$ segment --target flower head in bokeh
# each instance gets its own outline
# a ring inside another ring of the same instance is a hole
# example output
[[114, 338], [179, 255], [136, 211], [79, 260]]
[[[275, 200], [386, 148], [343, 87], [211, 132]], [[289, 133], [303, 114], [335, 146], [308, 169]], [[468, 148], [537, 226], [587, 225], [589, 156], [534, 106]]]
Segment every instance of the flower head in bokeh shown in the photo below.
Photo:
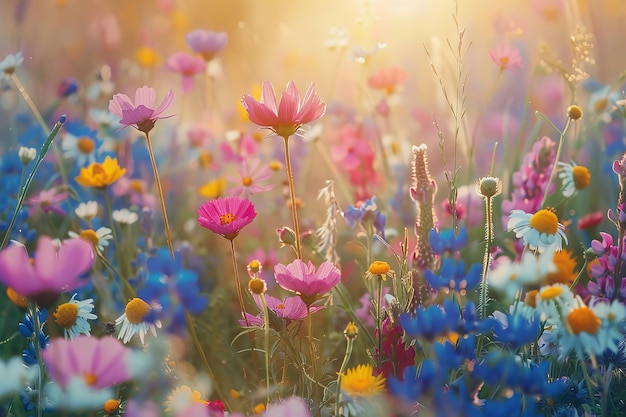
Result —
[[104, 188], [114, 183], [122, 177], [126, 173], [126, 169], [120, 167], [117, 158], [111, 158], [108, 155], [102, 163], [95, 162], [84, 168], [80, 168], [80, 174], [75, 179], [79, 184], [88, 187]]
[[64, 216], [66, 213], [64, 209], [58, 204], [66, 200], [68, 195], [68, 191], [60, 192], [56, 187], [48, 190], [44, 190], [26, 200], [25, 204], [34, 208], [39, 208], [42, 212], [47, 213], [52, 212], [60, 216]]
[[381, 69], [368, 78], [368, 84], [371, 88], [376, 89], [383, 90], [386, 94], [391, 95], [406, 82], [408, 75], [406, 71], [402, 68], [397, 66], [389, 66]]
[[267, 191], [273, 188], [274, 184], [264, 184], [263, 182], [267, 180], [271, 177], [272, 173], [267, 165], [261, 166], [261, 162], [258, 158], [251, 161], [244, 160], [242, 164], [242, 168], [240, 172], [240, 178], [228, 178], [234, 182], [241, 184], [227, 191], [232, 195], [238, 195], [244, 198], [246, 198], [253, 194]]
[[193, 89], [193, 75], [204, 72], [206, 68], [206, 64], [205, 61], [186, 52], [178, 52], [169, 56], [167, 62], [167, 67], [172, 71], [182, 75], [182, 86], [183, 92], [188, 93]]
[[211, 61], [217, 53], [223, 49], [226, 45], [228, 38], [226, 32], [214, 32], [209, 30], [197, 29], [187, 33], [185, 39], [188, 46], [195, 52], [200, 54], [206, 62]]
[[242, 228], [249, 224], [253, 221], [257, 214], [251, 201], [235, 196], [231, 196], [209, 201], [201, 205], [198, 210], [198, 216], [197, 220], [199, 225], [230, 240], [234, 239], [238, 235]]
[[286, 138], [296, 133], [302, 125], [315, 121], [323, 115], [327, 105], [322, 102], [320, 97], [316, 92], [313, 83], [309, 87], [302, 101], [294, 82], [290, 81], [281, 96], [280, 102], [277, 104], [273, 85], [268, 81], [264, 81], [260, 101], [255, 100], [252, 96], [245, 94], [242, 99], [243, 106], [246, 110], [251, 121], [261, 127], [270, 129], [277, 135]]
[[492, 60], [499, 68], [501, 73], [505, 70], [509, 70], [515, 72], [523, 67], [522, 59], [517, 49], [507, 44], [503, 44], [498, 46], [495, 50], [489, 50], [489, 55]]
[[155, 122], [159, 119], [167, 118], [172, 116], [163, 116], [163, 113], [170, 107], [174, 100], [174, 94], [172, 90], [167, 91], [164, 99], [159, 106], [155, 108], [156, 96], [156, 90], [146, 86], [136, 89], [134, 104], [127, 95], [118, 93], [113, 96], [109, 103], [109, 111], [115, 115], [121, 118], [120, 122], [124, 127], [131, 126], [145, 133], [149, 132], [154, 126]]

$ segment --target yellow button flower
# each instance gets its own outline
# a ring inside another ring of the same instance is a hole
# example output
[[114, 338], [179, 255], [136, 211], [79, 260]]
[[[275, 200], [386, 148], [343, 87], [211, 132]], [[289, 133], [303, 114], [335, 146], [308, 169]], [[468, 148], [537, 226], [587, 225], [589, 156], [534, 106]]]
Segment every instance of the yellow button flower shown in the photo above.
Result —
[[75, 179], [78, 183], [86, 187], [94, 187], [103, 188], [115, 182], [119, 179], [126, 173], [126, 169], [120, 167], [117, 158], [106, 157], [103, 163], [93, 163], [85, 168], [81, 168], [80, 173]]

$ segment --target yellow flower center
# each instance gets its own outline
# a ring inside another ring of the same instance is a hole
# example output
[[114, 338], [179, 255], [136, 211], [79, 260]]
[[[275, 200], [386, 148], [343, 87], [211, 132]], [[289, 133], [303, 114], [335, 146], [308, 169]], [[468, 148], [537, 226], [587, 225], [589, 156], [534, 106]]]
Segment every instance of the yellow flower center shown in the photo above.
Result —
[[509, 61], [509, 57], [507, 56], [502, 56], [504, 57], [500, 57], [499, 62], [500, 60], [500, 66], [502, 67], [506, 67], [508, 65]]
[[222, 225], [227, 225], [231, 223], [236, 220], [236, 217], [231, 213], [226, 213], [226, 214], [219, 216], [221, 226]]
[[199, 153], [198, 158], [198, 163], [201, 168], [209, 168], [213, 161], [213, 156], [211, 152], [203, 150]]
[[285, 310], [283, 309], [285, 309], [285, 305], [282, 303], [280, 303], [276, 305], [275, 309]]
[[94, 140], [91, 138], [85, 136], [80, 138], [79, 138], [77, 142], [77, 147], [81, 153], [85, 154], [89, 154], [94, 151], [95, 145]]
[[132, 191], [136, 193], [143, 193], [144, 191], [144, 186], [142, 181], [138, 179], [134, 179], [130, 181], [129, 186]]
[[599, 113], [600, 112], [601, 112], [607, 107], [608, 103], [608, 99], [607, 98], [603, 98], [598, 100], [594, 103], [594, 110]]
[[65, 329], [69, 329], [73, 327], [76, 323], [78, 316], [78, 308], [76, 304], [72, 303], [64, 303], [57, 307], [56, 311], [53, 314], [56, 323], [61, 327]]
[[134, 325], [141, 323], [150, 310], [150, 306], [146, 302], [139, 298], [134, 298], [128, 302], [125, 309], [126, 317], [129, 322]]
[[119, 401], [115, 399], [108, 399], [104, 404], [103, 409], [106, 414], [114, 414], [119, 408]]
[[372, 376], [373, 368], [371, 365], [360, 365], [355, 368], [348, 369], [341, 381], [341, 389], [349, 395], [354, 396], [370, 396], [382, 392], [384, 388], [384, 383], [385, 379], [380, 375], [376, 376]]
[[28, 301], [25, 297], [18, 293], [14, 290], [12, 288], [8, 287], [6, 291], [7, 298], [17, 306], [22, 308], [26, 308], [28, 305]]
[[247, 187], [252, 185], [253, 183], [253, 179], [249, 176], [247, 176], [242, 178], [242, 184]]
[[546, 300], [553, 299], [559, 296], [563, 293], [563, 291], [562, 287], [558, 286], [551, 286], [541, 290], [539, 294], [542, 300]]
[[567, 319], [569, 326], [574, 334], [579, 335], [582, 331], [592, 335], [597, 333], [601, 325], [601, 321], [590, 308], [583, 306], [584, 307], [577, 308], [573, 310], [568, 314]]
[[79, 235], [79, 237], [84, 239], [90, 242], [95, 247], [99, 244], [99, 239], [95, 231], [91, 229], [86, 229], [88, 230], [81, 231]]
[[153, 49], [148, 47], [143, 47], [138, 49], [136, 53], [136, 58], [139, 64], [143, 67], [147, 68], [151, 68], [155, 66], [158, 62], [159, 57], [157, 52]]
[[266, 285], [264, 281], [262, 279], [254, 278], [249, 281], [249, 282], [248, 286], [250, 291], [254, 294], [260, 295], [261, 294], [265, 293], [266, 289]]
[[274, 161], [276, 160], [269, 162], [269, 168], [273, 171], [278, 171], [282, 168], [282, 164], [278, 161]]
[[97, 376], [94, 374], [90, 372], [88, 372], [83, 375], [86, 383], [87, 385], [92, 386], [97, 383]]
[[258, 403], [253, 409], [254, 414], [261, 414], [265, 409], [265, 405], [261, 403]]
[[387, 262], [381, 261], [375, 261], [369, 266], [368, 270], [371, 274], [378, 275], [383, 275], [387, 274], [390, 270], [390, 266]]
[[259, 261], [257, 260], [253, 260], [249, 262], [248, 267], [252, 272], [259, 272], [261, 265]]
[[537, 212], [531, 217], [529, 222], [531, 227], [532, 227], [539, 232], [553, 235], [557, 233], [558, 229], [558, 219], [555, 213], [547, 209], [542, 209]]
[[574, 183], [576, 189], [580, 190], [585, 188], [589, 185], [591, 176], [589, 171], [586, 167], [582, 166], [575, 166], [572, 170]]

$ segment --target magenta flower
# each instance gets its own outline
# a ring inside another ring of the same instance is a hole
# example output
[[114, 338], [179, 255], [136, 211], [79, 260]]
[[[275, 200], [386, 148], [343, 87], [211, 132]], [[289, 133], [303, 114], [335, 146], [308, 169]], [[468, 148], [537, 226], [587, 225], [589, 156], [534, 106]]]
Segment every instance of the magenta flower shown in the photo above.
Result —
[[132, 378], [130, 367], [133, 351], [125, 347], [122, 343], [112, 336], [106, 336], [100, 339], [90, 336], [82, 335], [72, 340], [68, 340], [60, 338], [53, 339], [49, 346], [42, 353], [47, 370], [52, 379], [60, 385], [63, 389], [67, 389], [73, 379], [82, 379], [86, 385], [95, 390], [101, 389], [122, 383]]
[[228, 191], [230, 195], [238, 195], [243, 198], [247, 198], [253, 194], [267, 191], [273, 188], [274, 184], [262, 184], [271, 177], [272, 173], [267, 165], [260, 167], [260, 159], [253, 159], [249, 167], [247, 159], [243, 161], [242, 168], [240, 172], [240, 178], [229, 177], [230, 181], [239, 183], [240, 185], [233, 188]]
[[495, 64], [499, 66], [501, 72], [505, 70], [509, 70], [515, 72], [523, 67], [522, 60], [518, 50], [514, 48], [507, 44], [503, 44], [498, 46], [495, 51], [491, 50], [488, 51], [491, 58]]
[[333, 264], [327, 261], [323, 262], [317, 270], [310, 260], [307, 265], [301, 259], [297, 259], [286, 266], [279, 264], [274, 267], [276, 281], [283, 289], [297, 293], [302, 297], [304, 302], [310, 305], [319, 296], [326, 293], [341, 281], [341, 273]]
[[284, 401], [277, 403], [273, 403], [268, 406], [264, 415], [268, 417], [290, 417], [294, 416], [303, 417], [310, 417], [311, 413], [306, 403], [302, 398], [296, 397], [290, 397]]
[[200, 54], [206, 62], [211, 61], [217, 53], [224, 49], [227, 42], [227, 34], [224, 32], [214, 32], [209, 30], [197, 29], [186, 34], [186, 39], [187, 45], [195, 52]]
[[206, 71], [206, 62], [200, 58], [193, 56], [186, 52], [178, 52], [169, 56], [167, 62], [167, 68], [182, 75], [182, 84], [183, 92], [188, 93], [192, 90], [193, 84], [193, 75]]
[[264, 81], [260, 101], [255, 100], [252, 96], [245, 94], [242, 99], [242, 105], [246, 110], [251, 121], [259, 126], [270, 129], [279, 136], [286, 138], [296, 133], [302, 125], [315, 121], [323, 115], [326, 109], [326, 104], [322, 102], [320, 96], [316, 93], [314, 85], [310, 85], [302, 102], [294, 82], [290, 81], [281, 96], [280, 103], [277, 104], [274, 90], [272, 84], [268, 81]]
[[154, 126], [156, 120], [170, 117], [172, 116], [161, 116], [172, 104], [175, 97], [173, 91], [169, 90], [166, 94], [162, 103], [155, 109], [156, 94], [155, 89], [146, 86], [136, 89], [135, 100], [134, 104], [126, 94], [115, 94], [109, 102], [109, 111], [113, 114], [121, 118], [120, 122], [124, 127], [131, 126], [145, 133], [149, 132]]
[[41, 209], [45, 213], [52, 212], [60, 216], [65, 216], [66, 212], [60, 207], [59, 203], [60, 203], [67, 199], [68, 193], [67, 191], [58, 193], [56, 187], [49, 190], [44, 190], [26, 200], [26, 205]]
[[[291, 321], [296, 320], [301, 320], [307, 317], [307, 307], [303, 300], [300, 297], [296, 296], [287, 297], [282, 300], [278, 298], [270, 296], [266, 294], [265, 296], [268, 309], [274, 313], [276, 317]], [[263, 326], [264, 322], [262, 316], [255, 316], [247, 313], [248, 324], [254, 325]], [[259, 310], [263, 311], [262, 302], [259, 296], [253, 293], [254, 300]], [[324, 308], [323, 306], [316, 306], [310, 308], [312, 314]], [[239, 320], [240, 326], [246, 326], [246, 321], [244, 320]]]
[[221, 235], [227, 239], [232, 240], [238, 235], [242, 228], [249, 224], [253, 221], [257, 214], [252, 201], [235, 196], [220, 198], [206, 202], [199, 207], [197, 221], [199, 225]]
[[81, 279], [81, 275], [90, 270], [94, 262], [94, 253], [92, 245], [87, 241], [79, 238], [67, 240], [61, 243], [47, 236], [41, 236], [38, 241], [33, 264], [32, 265], [25, 247], [19, 244], [13, 244], [0, 252], [0, 282], [24, 296], [35, 301], [41, 307], [48, 307], [60, 293], [71, 291], [88, 283], [86, 279]]

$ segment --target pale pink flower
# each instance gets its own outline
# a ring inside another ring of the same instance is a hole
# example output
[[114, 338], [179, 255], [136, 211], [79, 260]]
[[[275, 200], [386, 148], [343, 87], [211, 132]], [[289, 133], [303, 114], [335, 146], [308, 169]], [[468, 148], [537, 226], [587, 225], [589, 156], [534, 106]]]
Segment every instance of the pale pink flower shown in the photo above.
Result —
[[343, 169], [350, 171], [357, 168], [369, 158], [374, 158], [374, 152], [373, 147], [370, 141], [362, 135], [360, 129], [356, 126], [352, 124], [347, 124], [342, 130], [340, 138], [337, 144], [331, 147], [331, 155], [333, 160]]
[[167, 66], [170, 70], [178, 73], [182, 75], [182, 86], [183, 92], [188, 93], [192, 90], [193, 84], [193, 77], [195, 74], [202, 73], [206, 70], [206, 62], [200, 58], [193, 56], [186, 52], [178, 52], [169, 56], [167, 60]]
[[149, 132], [154, 126], [156, 120], [170, 117], [172, 116], [161, 116], [172, 104], [175, 97], [173, 91], [169, 90], [166, 94], [162, 103], [155, 109], [156, 93], [155, 89], [146, 86], [136, 89], [135, 99], [134, 104], [127, 95], [118, 93], [113, 96], [109, 103], [109, 111], [113, 114], [121, 118], [120, 123], [123, 127], [132, 126], [145, 133]]
[[287, 266], [279, 264], [274, 267], [274, 271], [276, 281], [283, 289], [297, 293], [302, 297], [306, 297], [305, 302], [312, 301], [318, 296], [326, 293], [341, 281], [341, 273], [333, 264], [327, 261], [323, 262], [317, 270], [310, 260], [307, 265], [301, 259], [297, 259]]
[[185, 37], [188, 46], [195, 52], [201, 54], [205, 61], [211, 61], [217, 53], [224, 49], [228, 39], [226, 32], [214, 32], [209, 30], [197, 29], [187, 33], [186, 38]]
[[115, 183], [112, 188], [113, 195], [117, 197], [128, 195], [129, 199], [131, 205], [135, 205], [144, 208], [154, 209], [156, 200], [154, 196], [151, 193], [148, 185], [145, 180], [137, 178], [128, 179], [125, 175]]
[[229, 140], [227, 135], [227, 140], [220, 143], [220, 149], [222, 156], [222, 160], [225, 162], [240, 162], [245, 160], [245, 159], [257, 154], [259, 146], [252, 136], [248, 134], [242, 134], [235, 140]]
[[322, 102], [320, 97], [315, 90], [314, 84], [310, 84], [302, 102], [294, 82], [290, 81], [281, 96], [280, 102], [277, 104], [274, 90], [272, 84], [268, 81], [263, 81], [261, 97], [260, 102], [247, 94], [243, 94], [242, 105], [246, 110], [251, 121], [259, 126], [270, 129], [277, 135], [286, 138], [296, 133], [302, 125], [315, 121], [323, 115], [326, 109], [326, 104]]
[[263, 415], [267, 417], [310, 417], [311, 413], [304, 400], [298, 397], [290, 397], [284, 401], [277, 403], [271, 403]]
[[371, 88], [383, 90], [388, 94], [392, 94], [401, 86], [406, 82], [408, 76], [406, 71], [402, 68], [397, 66], [384, 67], [368, 78], [368, 84]]
[[247, 160], [243, 160], [242, 168], [240, 172], [240, 178], [229, 177], [229, 180], [240, 184], [240, 185], [229, 190], [228, 193], [232, 195], [238, 195], [243, 198], [248, 198], [250, 195], [262, 192], [267, 191], [273, 188], [274, 184], [262, 184], [271, 177], [272, 173], [267, 165], [260, 167], [261, 161], [258, 159], [253, 159], [249, 165]]
[[[276, 315], [276, 317], [288, 320], [301, 320], [307, 317], [307, 307], [306, 305], [299, 296], [286, 297], [282, 300], [278, 298], [267, 295], [265, 295], [267, 308]], [[262, 314], [257, 317], [247, 313], [248, 324], [262, 326], [264, 325]], [[259, 310], [263, 310], [262, 302], [259, 296], [253, 293], [254, 300]], [[311, 313], [315, 313], [323, 308], [323, 306], [310, 307]], [[247, 322], [243, 319], [239, 320], [240, 326], [245, 326]]]
[[499, 66], [501, 72], [505, 70], [509, 70], [513, 72], [517, 72], [517, 70], [523, 68], [522, 60], [518, 50], [515, 48], [507, 44], [503, 44], [498, 46], [495, 50], [489, 49], [489, 54], [494, 63]]
[[48, 190], [44, 190], [26, 200], [26, 205], [41, 209], [45, 213], [52, 212], [60, 216], [65, 216], [66, 212], [61, 208], [59, 204], [67, 199], [68, 193], [67, 191], [59, 193], [56, 187]]

